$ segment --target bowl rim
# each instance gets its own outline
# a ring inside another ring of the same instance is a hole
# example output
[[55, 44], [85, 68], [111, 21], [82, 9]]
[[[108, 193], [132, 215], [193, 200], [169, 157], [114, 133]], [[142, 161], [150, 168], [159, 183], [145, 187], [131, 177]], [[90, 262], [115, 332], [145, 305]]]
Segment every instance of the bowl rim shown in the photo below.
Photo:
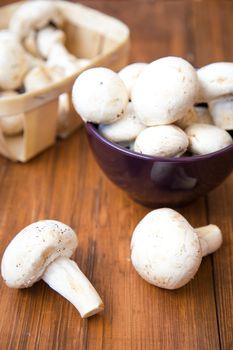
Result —
[[100, 142], [119, 152], [129, 156], [133, 158], [144, 160], [156, 161], [165, 162], [179, 163], [184, 162], [189, 163], [216, 157], [216, 156], [220, 156], [232, 150], [233, 152], [233, 143], [230, 145], [220, 150], [210, 153], [203, 155], [186, 156], [176, 157], [162, 157], [145, 155], [128, 149], [107, 139], [99, 133], [95, 123], [87, 122], [85, 124], [86, 131], [91, 134], [95, 136]]

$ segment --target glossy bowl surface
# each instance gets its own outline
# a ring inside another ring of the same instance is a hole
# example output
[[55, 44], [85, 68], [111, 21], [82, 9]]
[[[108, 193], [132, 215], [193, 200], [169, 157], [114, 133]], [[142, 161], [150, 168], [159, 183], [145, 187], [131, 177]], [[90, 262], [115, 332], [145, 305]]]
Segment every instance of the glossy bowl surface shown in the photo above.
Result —
[[184, 205], [207, 193], [219, 185], [233, 170], [233, 144], [219, 151], [207, 155], [176, 158], [152, 157], [133, 152], [110, 141], [100, 135], [95, 125], [88, 122], [85, 126], [87, 132], [89, 143], [97, 162], [109, 179], [126, 192], [135, 200], [147, 206], [154, 207], [168, 206], [173, 207]]

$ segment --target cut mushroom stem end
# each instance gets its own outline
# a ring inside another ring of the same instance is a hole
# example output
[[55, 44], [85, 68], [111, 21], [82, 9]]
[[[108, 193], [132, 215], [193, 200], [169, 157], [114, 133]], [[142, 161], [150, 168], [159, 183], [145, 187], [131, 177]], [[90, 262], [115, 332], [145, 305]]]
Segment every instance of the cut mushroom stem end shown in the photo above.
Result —
[[222, 244], [223, 238], [222, 240], [222, 235], [221, 230], [215, 225], [211, 224], [206, 226], [195, 228], [195, 232], [197, 233], [200, 243], [203, 257], [214, 252], [218, 249], [219, 249]]
[[86, 318], [102, 311], [104, 307], [102, 301], [100, 297], [92, 285], [86, 277], [81, 271], [76, 263], [68, 258], [64, 257], [59, 257], [48, 266], [42, 278], [50, 287], [60, 294], [74, 305], [79, 312], [82, 318]]

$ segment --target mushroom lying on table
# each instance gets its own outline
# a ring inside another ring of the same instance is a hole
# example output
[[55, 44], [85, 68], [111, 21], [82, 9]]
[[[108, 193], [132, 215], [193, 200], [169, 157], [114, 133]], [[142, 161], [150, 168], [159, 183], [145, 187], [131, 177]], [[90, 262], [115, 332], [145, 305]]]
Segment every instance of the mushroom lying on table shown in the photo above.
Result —
[[162, 208], [151, 212], [144, 217], [139, 223], [134, 230], [131, 242], [131, 259], [134, 267], [141, 277], [150, 283], [161, 288], [172, 289], [180, 288], [190, 281], [196, 273], [200, 265], [203, 256], [210, 254], [217, 250], [222, 245], [222, 235], [220, 229], [214, 225], [210, 225], [196, 229], [193, 228], [184, 217], [174, 210], [166, 208]]
[[52, 220], [42, 220], [34, 223], [28, 226], [18, 233], [10, 243], [6, 249], [2, 258], [1, 269], [2, 276], [8, 286], [12, 288], [26, 288], [31, 286], [41, 278], [52, 288], [72, 303], [80, 313], [81, 317], [88, 317], [97, 313], [103, 310], [103, 303], [99, 295], [74, 261], [69, 259], [76, 249], [78, 242], [75, 232], [68, 226], [60, 222]]

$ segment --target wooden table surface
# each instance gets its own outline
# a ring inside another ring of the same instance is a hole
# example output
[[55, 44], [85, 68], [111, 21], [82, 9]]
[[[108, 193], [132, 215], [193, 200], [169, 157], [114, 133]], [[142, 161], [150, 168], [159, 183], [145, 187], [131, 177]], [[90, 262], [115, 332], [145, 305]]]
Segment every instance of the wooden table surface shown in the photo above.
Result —
[[[50, 349], [133, 350], [137, 349], [170, 350], [174, 349], [195, 350], [233, 349], [233, 173], [222, 185], [207, 196], [186, 207], [178, 210], [196, 227], [214, 222], [221, 227], [224, 235], [224, 244], [218, 252], [204, 259], [194, 281], [177, 291], [167, 291], [149, 285], [136, 274], [130, 262], [130, 238], [135, 225], [150, 210], [135, 203], [107, 179], [97, 165], [88, 146], [84, 131], [82, 128], [66, 141], [59, 141], [56, 145], [27, 164], [14, 164], [0, 156], [0, 252], [1, 256], [7, 244], [19, 230], [33, 221], [50, 218], [59, 220], [72, 226], [79, 235], [79, 247], [74, 257], [104, 299], [105, 309], [103, 313], [83, 321], [73, 306], [41, 282], [26, 290], [15, 290], [7, 288], [1, 280], [0, 285], [0, 350]], [[150, 61], [160, 56], [178, 55], [188, 59], [198, 67], [213, 61], [233, 60], [233, 1], [144, 0], [140, 1], [123, 0], [93, 1], [83, 3], [119, 18], [130, 26], [132, 35], [131, 61]], [[3, 5], [11, 1], [1, 0], [0, 4]]]

